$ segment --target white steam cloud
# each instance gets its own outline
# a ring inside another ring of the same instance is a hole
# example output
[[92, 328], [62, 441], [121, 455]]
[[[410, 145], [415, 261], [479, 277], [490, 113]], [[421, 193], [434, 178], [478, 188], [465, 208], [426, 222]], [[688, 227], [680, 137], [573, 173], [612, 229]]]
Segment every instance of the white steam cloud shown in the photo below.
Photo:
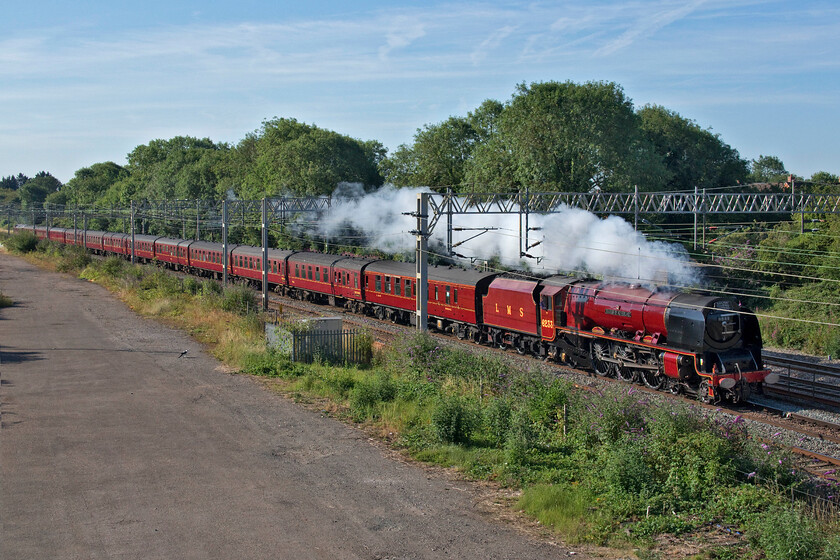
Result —
[[[594, 275], [609, 279], [661, 284], [692, 285], [699, 283], [697, 271], [691, 264], [688, 254], [680, 245], [648, 240], [628, 222], [614, 215], [603, 219], [585, 210], [562, 206], [550, 214], [530, 214], [528, 242], [531, 248], [521, 247], [530, 257], [520, 257], [520, 223], [518, 214], [453, 215], [453, 228], [464, 228], [453, 232], [454, 251], [475, 260], [499, 259], [504, 265], [546, 274]], [[388, 186], [371, 193], [364, 193], [360, 186], [344, 184], [334, 193], [331, 209], [320, 217], [317, 224], [319, 234], [328, 237], [339, 237], [345, 234], [348, 226], [365, 233], [367, 246], [391, 253], [414, 251], [416, 238], [408, 232], [416, 229], [416, 219], [403, 213], [416, 211], [417, 193], [429, 191]], [[439, 220], [430, 240], [430, 250], [442, 252], [446, 241], [446, 217]]]

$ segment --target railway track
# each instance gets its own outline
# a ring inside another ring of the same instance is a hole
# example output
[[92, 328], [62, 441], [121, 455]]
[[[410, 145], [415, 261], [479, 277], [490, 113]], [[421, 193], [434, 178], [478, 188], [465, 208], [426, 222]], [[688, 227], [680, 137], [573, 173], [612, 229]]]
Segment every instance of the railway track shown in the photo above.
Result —
[[840, 366], [833, 365], [780, 356], [764, 356], [765, 365], [771, 368], [781, 376], [777, 384], [765, 387], [768, 394], [779, 396], [791, 401], [815, 403], [834, 408], [840, 408]]

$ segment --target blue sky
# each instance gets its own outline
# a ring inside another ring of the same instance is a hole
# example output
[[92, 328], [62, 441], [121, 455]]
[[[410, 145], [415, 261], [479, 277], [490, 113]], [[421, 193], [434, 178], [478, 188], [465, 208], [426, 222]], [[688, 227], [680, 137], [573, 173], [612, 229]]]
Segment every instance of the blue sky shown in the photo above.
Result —
[[0, 175], [49, 171], [66, 183], [78, 169], [104, 160], [124, 164], [127, 152], [153, 139], [187, 135], [234, 143], [272, 117], [290, 117], [363, 140], [377, 139], [390, 149], [411, 141], [416, 128], [469, 112], [489, 97], [507, 102], [519, 82], [604, 80], [619, 83], [637, 108], [650, 103], [664, 106], [712, 130], [749, 160], [762, 154], [779, 156], [790, 171], [807, 177], [818, 170], [840, 173], [837, 136], [840, 131], [840, 6], [834, 1], [700, 0], [509, 2], [259, 1], [150, 1], [130, 3], [97, 0], [5, 2], [0, 21]]

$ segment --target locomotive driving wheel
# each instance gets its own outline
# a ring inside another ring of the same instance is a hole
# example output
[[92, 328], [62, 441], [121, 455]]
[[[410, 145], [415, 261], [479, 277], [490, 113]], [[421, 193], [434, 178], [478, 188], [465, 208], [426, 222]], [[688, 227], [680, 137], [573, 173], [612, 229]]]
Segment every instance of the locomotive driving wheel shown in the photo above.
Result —
[[711, 386], [706, 378], [701, 381], [701, 382], [697, 391], [697, 396], [698, 400], [705, 404], [709, 404], [713, 402], [714, 397], [709, 394]]
[[642, 382], [648, 387], [655, 390], [660, 390], [664, 387], [667, 378], [660, 372], [658, 361], [654, 355], [649, 355], [645, 361], [645, 365], [658, 367], [655, 369], [642, 369], [641, 374]]
[[597, 342], [592, 342], [592, 361], [593, 367], [597, 374], [606, 377], [613, 377], [615, 373], [613, 364], [604, 360], [604, 358], [609, 356], [609, 345]]
[[623, 381], [630, 383], [635, 382], [638, 376], [638, 370], [627, 364], [630, 362], [635, 362], [635, 359], [630, 350], [625, 347], [619, 347], [616, 351], [616, 357], [622, 362], [617, 367], [617, 377]]

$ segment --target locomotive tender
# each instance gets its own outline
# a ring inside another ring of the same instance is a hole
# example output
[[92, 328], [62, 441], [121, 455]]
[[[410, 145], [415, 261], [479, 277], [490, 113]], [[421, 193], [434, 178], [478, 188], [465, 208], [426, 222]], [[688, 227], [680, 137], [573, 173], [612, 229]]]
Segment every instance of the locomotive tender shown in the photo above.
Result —
[[[449, 267], [433, 267], [429, 269], [428, 292], [429, 327], [466, 339], [593, 370], [601, 375], [644, 384], [654, 389], [695, 394], [703, 402], [742, 402], [766, 383], [776, 383], [779, 377], [762, 366], [762, 340], [756, 315], [729, 298], [561, 276], [535, 279]], [[278, 293], [303, 300], [335, 306], [403, 324], [415, 323], [416, 276], [414, 264], [319, 253], [268, 249], [268, 286]], [[201, 276], [220, 278], [226, 266], [229, 276], [255, 285], [262, 281], [262, 249], [244, 245], [229, 245], [225, 264], [222, 244], [135, 234], [133, 252], [138, 260]], [[82, 246], [98, 254], [132, 255], [132, 240], [130, 234], [18, 225], [15, 231], [28, 231], [52, 241]]]

